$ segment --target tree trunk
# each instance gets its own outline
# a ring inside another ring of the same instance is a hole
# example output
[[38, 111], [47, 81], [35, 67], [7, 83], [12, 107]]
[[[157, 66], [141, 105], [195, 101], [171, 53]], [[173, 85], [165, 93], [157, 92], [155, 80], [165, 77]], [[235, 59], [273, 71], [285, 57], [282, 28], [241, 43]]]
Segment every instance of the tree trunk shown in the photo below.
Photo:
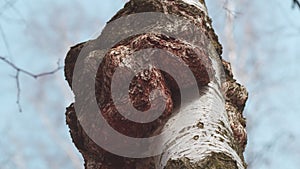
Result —
[[86, 169], [158, 169], [162, 168], [167, 169], [186, 168], [213, 169], [217, 168], [236, 169], [246, 168], [243, 154], [247, 140], [245, 128], [246, 124], [242, 114], [248, 95], [246, 89], [235, 81], [229, 64], [221, 58], [222, 48], [212, 27], [207, 11], [204, 0], [131, 0], [109, 21], [99, 38], [79, 44], [71, 48], [65, 60], [65, 76], [75, 95], [75, 102], [68, 107], [66, 113], [66, 119], [74, 143], [83, 156]]

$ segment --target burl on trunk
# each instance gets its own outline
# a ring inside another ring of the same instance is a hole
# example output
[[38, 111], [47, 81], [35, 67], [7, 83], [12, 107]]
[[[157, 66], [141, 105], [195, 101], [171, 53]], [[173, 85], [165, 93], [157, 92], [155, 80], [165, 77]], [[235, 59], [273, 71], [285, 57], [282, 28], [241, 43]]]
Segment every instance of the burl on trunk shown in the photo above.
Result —
[[107, 24], [99, 38], [79, 44], [71, 48], [65, 60], [65, 76], [75, 95], [75, 102], [68, 107], [66, 113], [66, 119], [74, 143], [83, 156], [86, 169], [179, 169], [183, 168], [194, 169], [241, 169], [246, 168], [243, 154], [247, 140], [247, 135], [245, 129], [246, 123], [242, 113], [248, 96], [246, 89], [235, 81], [232, 74], [230, 64], [221, 58], [222, 48], [212, 27], [211, 20], [208, 16], [204, 0], [130, 0]]

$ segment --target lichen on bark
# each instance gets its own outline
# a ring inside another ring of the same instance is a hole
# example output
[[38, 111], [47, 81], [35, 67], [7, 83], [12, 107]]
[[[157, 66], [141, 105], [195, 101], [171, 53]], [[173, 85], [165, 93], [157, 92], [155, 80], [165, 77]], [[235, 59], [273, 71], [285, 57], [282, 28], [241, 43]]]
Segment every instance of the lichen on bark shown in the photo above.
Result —
[[203, 160], [204, 161], [194, 163], [189, 160], [188, 158], [184, 157], [179, 159], [173, 160], [169, 160], [167, 164], [164, 168], [165, 169], [179, 169], [183, 168], [192, 169], [219, 169], [224, 168], [225, 165], [226, 167], [226, 169], [237, 169], [236, 161], [232, 160], [232, 158], [227, 156], [226, 154], [220, 153], [212, 153], [212, 154]]

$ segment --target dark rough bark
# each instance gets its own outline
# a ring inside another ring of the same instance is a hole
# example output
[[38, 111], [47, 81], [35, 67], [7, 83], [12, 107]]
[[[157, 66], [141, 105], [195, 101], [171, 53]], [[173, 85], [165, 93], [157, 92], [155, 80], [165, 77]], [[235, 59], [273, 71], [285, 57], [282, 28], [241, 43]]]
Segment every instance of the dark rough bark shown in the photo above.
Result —
[[[181, 102], [179, 89], [174, 80], [168, 73], [161, 71], [155, 67], [149, 67], [141, 72], [133, 72], [138, 74], [133, 78], [129, 87], [129, 94], [131, 102], [135, 108], [141, 111], [145, 111], [151, 106], [154, 111], [160, 109], [155, 104], [161, 96], [166, 101], [166, 107], [162, 115], [155, 121], [148, 123], [136, 123], [122, 117], [117, 111], [116, 106], [111, 97], [111, 80], [116, 68], [121, 66], [125, 67], [123, 75], [116, 78], [120, 79], [119, 84], [126, 80], [121, 78], [127, 77], [126, 75], [131, 73], [126, 68], [134, 65], [122, 62], [125, 58], [131, 60], [130, 55], [139, 50], [151, 48], [156, 48], [164, 50], [179, 57], [188, 65], [196, 79], [197, 84], [193, 84], [183, 71], [179, 76], [186, 80], [182, 87], [187, 88], [191, 88], [196, 85], [201, 91], [203, 86], [207, 86], [211, 81], [209, 75], [213, 75], [216, 73], [212, 65], [208, 46], [205, 46], [206, 42], [194, 37], [197, 47], [185, 42], [160, 33], [146, 33], [127, 38], [112, 47], [105, 55], [99, 68], [95, 67], [94, 57], [97, 57], [97, 51], [96, 40], [79, 44], [70, 49], [65, 60], [65, 77], [72, 89], [72, 80], [75, 63], [78, 61], [78, 56], [81, 51], [85, 56], [89, 56], [91, 51], [95, 51], [93, 57], [87, 58], [88, 62], [83, 70], [79, 80], [84, 84], [85, 80], [91, 78], [88, 71], [97, 69], [96, 84], [96, 97], [102, 114], [111, 126], [116, 130], [125, 135], [138, 138], [156, 135], [165, 125]], [[106, 151], [100, 147], [86, 134], [79, 121], [73, 103], [67, 108], [66, 115], [66, 119], [74, 143], [85, 159], [85, 169], [134, 169], [159, 168], [157, 157], [152, 157], [139, 159], [122, 157]], [[205, 12], [194, 6], [188, 4], [180, 0], [131, 0], [108, 22], [111, 22], [123, 16], [136, 13], [149, 12], [162, 12], [166, 14], [173, 14], [187, 19], [197, 26], [208, 38], [216, 51], [220, 58], [222, 53], [222, 48], [214, 31], [211, 26], [211, 21]], [[242, 113], [248, 96], [246, 89], [234, 80], [229, 62], [222, 60], [222, 66], [225, 72], [225, 79], [220, 90], [224, 93], [225, 107], [230, 126], [232, 133], [225, 131], [221, 134], [229, 138], [231, 148], [237, 153], [243, 164], [243, 167], [246, 168], [243, 156], [244, 149], [247, 141], [247, 137], [245, 129], [246, 123]], [[168, 168], [172, 169], [181, 168], [226, 168], [230, 169], [241, 168], [233, 158], [222, 152], [213, 152], [202, 160], [195, 162], [188, 158], [184, 157], [173, 159], [169, 159], [163, 168]], [[75, 96], [75, 102], [82, 102], [87, 103], [80, 106], [80, 109], [85, 110], [89, 108], [88, 100], [84, 101], [86, 96], [80, 92], [73, 89]], [[125, 93], [120, 92], [117, 98], [117, 104], [119, 108], [126, 112], [128, 102], [124, 97]], [[139, 65], [148, 65], [147, 59], [135, 60]], [[161, 60], [160, 64], [165, 66], [171, 63], [176, 63], [171, 60]], [[153, 98], [151, 104], [149, 98], [150, 94], [154, 89], [158, 89], [160, 92], [150, 96]], [[204, 129], [206, 124], [200, 122], [195, 125], [200, 129]], [[105, 137], [110, 133], [98, 133], [101, 137]], [[91, 118], [87, 112], [84, 120], [88, 120]], [[83, 51], [82, 50], [88, 42], [89, 46]], [[113, 39], [115, 35], [111, 35], [107, 40]], [[119, 85], [116, 89], [121, 89], [125, 86]], [[91, 87], [82, 85], [84, 89], [88, 89]], [[125, 143], [119, 148], [126, 148]], [[227, 125], [220, 122], [221, 127]], [[199, 136], [193, 137], [196, 141]], [[101, 126], [95, 126], [95, 128], [101, 128]], [[203, 5], [205, 1], [200, 1]]]

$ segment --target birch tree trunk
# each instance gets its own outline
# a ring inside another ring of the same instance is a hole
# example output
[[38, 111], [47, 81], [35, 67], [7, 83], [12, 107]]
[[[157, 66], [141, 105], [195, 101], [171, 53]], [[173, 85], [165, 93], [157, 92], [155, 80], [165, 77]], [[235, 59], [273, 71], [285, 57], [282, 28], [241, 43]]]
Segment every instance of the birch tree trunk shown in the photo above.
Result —
[[83, 156], [86, 169], [179, 169], [183, 168], [194, 169], [241, 169], [246, 168], [243, 154], [247, 140], [245, 128], [246, 123], [242, 114], [248, 95], [246, 89], [235, 81], [229, 63], [221, 59], [222, 48], [214, 31], [203, 0], [131, 0], [109, 21], [99, 38], [79, 44], [71, 48], [65, 60], [65, 76], [75, 95], [75, 102], [68, 107], [66, 113], [66, 119], [74, 143]]

